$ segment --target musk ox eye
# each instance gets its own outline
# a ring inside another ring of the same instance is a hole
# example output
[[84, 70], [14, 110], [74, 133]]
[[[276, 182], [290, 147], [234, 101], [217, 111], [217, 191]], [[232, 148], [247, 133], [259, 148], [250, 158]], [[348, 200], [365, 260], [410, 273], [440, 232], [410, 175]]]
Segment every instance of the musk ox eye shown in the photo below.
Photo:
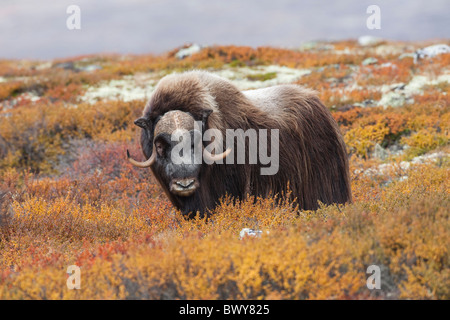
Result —
[[155, 145], [156, 151], [160, 157], [164, 157], [165, 152], [164, 151], [164, 147], [163, 143], [159, 142], [155, 142]]

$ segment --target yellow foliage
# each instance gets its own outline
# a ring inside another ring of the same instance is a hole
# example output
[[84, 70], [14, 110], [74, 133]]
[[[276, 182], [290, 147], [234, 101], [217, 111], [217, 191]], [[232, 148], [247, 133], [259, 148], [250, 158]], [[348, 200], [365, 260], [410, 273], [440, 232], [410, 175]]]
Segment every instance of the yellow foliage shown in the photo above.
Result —
[[381, 143], [389, 132], [389, 130], [384, 123], [379, 122], [374, 125], [361, 126], [348, 130], [344, 137], [345, 142], [351, 151], [362, 157], [367, 158], [369, 154], [373, 149], [375, 145]]
[[429, 129], [421, 129], [410, 136], [401, 138], [401, 142], [409, 146], [408, 154], [411, 156], [417, 156], [444, 145], [448, 144], [449, 138], [449, 132], [445, 133], [447, 134], [438, 133], [436, 129], [431, 128]]

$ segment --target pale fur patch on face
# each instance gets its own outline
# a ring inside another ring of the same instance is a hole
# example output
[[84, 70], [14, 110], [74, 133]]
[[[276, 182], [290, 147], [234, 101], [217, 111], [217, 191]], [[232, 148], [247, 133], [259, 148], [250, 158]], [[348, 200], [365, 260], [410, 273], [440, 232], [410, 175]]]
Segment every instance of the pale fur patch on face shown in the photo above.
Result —
[[186, 113], [178, 110], [173, 110], [175, 111], [170, 111], [165, 114], [158, 122], [155, 128], [155, 136], [161, 133], [167, 133], [171, 134], [173, 132], [178, 129], [183, 129], [188, 131], [194, 129], [194, 121], [193, 117]]

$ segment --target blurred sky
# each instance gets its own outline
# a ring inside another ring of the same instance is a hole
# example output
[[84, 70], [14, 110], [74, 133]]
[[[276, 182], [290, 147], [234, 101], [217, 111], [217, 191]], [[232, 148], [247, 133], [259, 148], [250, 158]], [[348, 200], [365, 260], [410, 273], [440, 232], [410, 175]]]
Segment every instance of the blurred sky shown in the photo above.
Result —
[[[45, 59], [95, 53], [161, 53], [188, 43], [197, 43], [202, 45], [227, 44], [256, 46], [267, 45], [282, 47], [296, 47], [307, 41], [316, 40], [336, 40], [354, 38], [363, 35], [372, 35], [394, 40], [450, 39], [450, 0], [385, 0], [381, 1], [369, 0], [220, 0], [114, 0], [105, 1], [95, 0], [0, 0], [0, 58], [31, 58]], [[374, 4], [381, 8], [381, 30], [370, 30], [366, 28], [367, 7]], [[67, 7], [74, 4], [81, 8], [81, 30], [67, 30], [66, 21], [69, 16], [66, 12]]]

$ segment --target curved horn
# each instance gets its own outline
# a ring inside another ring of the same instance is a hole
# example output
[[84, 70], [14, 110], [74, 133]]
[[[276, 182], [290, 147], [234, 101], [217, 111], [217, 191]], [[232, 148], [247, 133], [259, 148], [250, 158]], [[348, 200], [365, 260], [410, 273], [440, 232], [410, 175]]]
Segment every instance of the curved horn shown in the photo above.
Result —
[[225, 158], [230, 154], [231, 150], [230, 148], [226, 149], [224, 152], [217, 154], [212, 154], [207, 150], [204, 148], [203, 152], [204, 158], [208, 160], [208, 162], [213, 162], [221, 160]]
[[156, 158], [156, 153], [155, 146], [153, 146], [153, 149], [152, 154], [149, 159], [143, 162], [139, 162], [130, 157], [129, 151], [127, 149], [127, 158], [129, 162], [135, 166], [142, 168], [146, 168], [149, 167], [155, 162]]

